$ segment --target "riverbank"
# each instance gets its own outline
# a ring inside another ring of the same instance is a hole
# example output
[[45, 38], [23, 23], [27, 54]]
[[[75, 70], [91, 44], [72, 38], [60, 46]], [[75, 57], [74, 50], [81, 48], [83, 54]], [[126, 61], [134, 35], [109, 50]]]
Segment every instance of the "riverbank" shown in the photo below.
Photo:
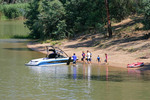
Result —
[[108, 55], [108, 62], [110, 66], [121, 67], [126, 68], [127, 66], [127, 64], [129, 64], [137, 62], [144, 62], [146, 65], [146, 67], [150, 67], [150, 30], [145, 30], [143, 29], [144, 25], [140, 22], [144, 19], [143, 18], [142, 16], [135, 16], [134, 18], [130, 18], [130, 17], [118, 23], [114, 23], [112, 24], [113, 34], [113, 38], [111, 38], [111, 39], [104, 36], [102, 32], [97, 34], [95, 33], [89, 32], [89, 34], [85, 33], [82, 33], [74, 38], [70, 40], [53, 41], [49, 40], [47, 42], [49, 43], [43, 43], [33, 42], [28, 44], [27, 46], [32, 49], [40, 52], [45, 53], [44, 49], [46, 45], [54, 45], [59, 47], [63, 50], [70, 56], [72, 56], [75, 52], [78, 57], [80, 61], [82, 52], [83, 51], [87, 52], [86, 51], [88, 50], [92, 52], [92, 63], [97, 63], [96, 59], [98, 55], [101, 57], [102, 64], [103, 62], [104, 64], [105, 56], [104, 54], [107, 53]]
[[[66, 52], [70, 57], [71, 55], [72, 57], [73, 53], [77, 53], [76, 54], [79, 59], [79, 61], [81, 61], [81, 57], [82, 51], [86, 51], [85, 52], [88, 50], [92, 52], [92, 63], [97, 63], [96, 59], [98, 55], [101, 57], [101, 64], [104, 64], [105, 56], [104, 54], [107, 53], [108, 55], [108, 63], [110, 66], [126, 68], [128, 63], [129, 64], [136, 62], [143, 62], [148, 65], [149, 65], [150, 61], [150, 51], [149, 47], [145, 49], [138, 50], [134, 52], [131, 52], [122, 50], [118, 50], [121, 46], [125, 45], [129, 45], [125, 47], [128, 48], [131, 46], [133, 50], [134, 46], [141, 48], [139, 46], [145, 46], [150, 44], [150, 39], [148, 40], [142, 40], [136, 41], [136, 44], [134, 44], [135, 40], [133, 43], [133, 41], [126, 43], [122, 43], [114, 45], [111, 46], [104, 49], [103, 47], [103, 49], [99, 46], [92, 46], [92, 45], [96, 39], [99, 39], [99, 36], [97, 35], [91, 35], [93, 36], [89, 36], [88, 35], [89, 39], [82, 40], [87, 36], [83, 36], [76, 39], [71, 40], [67, 40], [61, 41], [61, 43], [54, 45], [60, 48]], [[27, 44], [27, 47], [33, 50], [46, 54], [45, 50], [45, 46], [52, 45], [49, 43], [41, 43], [43, 44], [36, 42], [31, 42]], [[108, 42], [112, 42], [117, 40], [112, 39], [110, 40], [105, 41], [105, 44], [107, 44]], [[92, 37], [94, 37], [93, 41], [92, 38]], [[132, 45], [130, 45], [131, 43]]]

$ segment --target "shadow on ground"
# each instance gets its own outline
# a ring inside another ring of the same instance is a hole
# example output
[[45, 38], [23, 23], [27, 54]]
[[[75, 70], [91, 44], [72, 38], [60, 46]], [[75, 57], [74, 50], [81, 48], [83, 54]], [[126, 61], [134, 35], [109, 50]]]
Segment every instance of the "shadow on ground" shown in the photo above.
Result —
[[[140, 37], [139, 35], [135, 36], [136, 35], [130, 36], [130, 35], [124, 38], [120, 38], [122, 37], [118, 35], [120, 37], [117, 39], [113, 38], [111, 39], [107, 38], [102, 35], [102, 33], [97, 35], [100, 35], [97, 37], [93, 37], [95, 36], [91, 34], [85, 35], [83, 37], [83, 35], [73, 39], [73, 41], [75, 41], [79, 39], [80, 39], [80, 43], [69, 45], [68, 45], [64, 47], [71, 48], [88, 47], [96, 47], [96, 49], [108, 49], [106, 48], [117, 46], [116, 52], [118, 50], [122, 50], [130, 52], [134, 52], [138, 50], [148, 48], [150, 47], [150, 43], [146, 43], [137, 48], [132, 48], [130, 49], [129, 47], [129, 50], [124, 47], [133, 46], [134, 46], [140, 43], [135, 41], [146, 40], [150, 38], [150, 31], [149, 33], [144, 31], [144, 32], [140, 34]], [[137, 23], [141, 23], [143, 19], [143, 17], [132, 17], [131, 19], [133, 20], [129, 21], [128, 21], [118, 25], [114, 26], [112, 26], [113, 32], [115, 35], [113, 36], [117, 36], [115, 32], [117, 31], [121, 31], [121, 30], [126, 28], [131, 27]], [[132, 29], [134, 30], [130, 30], [134, 32], [136, 30]], [[140, 29], [138, 30], [142, 30], [144, 29]], [[107, 32], [103, 33], [106, 34], [106, 33]], [[121, 33], [120, 33], [121, 35], [123, 34]], [[125, 33], [124, 33], [124, 34], [128, 35]], [[118, 46], [119, 44], [119, 48]]]
[[[150, 33], [147, 35], [145, 35], [137, 37], [131, 37], [127, 38], [123, 39], [125, 38], [121, 39], [113, 40], [104, 44], [101, 44], [97, 47], [100, 48], [104, 48], [104, 49], [109, 47], [112, 46], [125, 43], [136, 41], [142, 40], [146, 40], [146, 39], [150, 38]], [[150, 46], [150, 45], [143, 46], [145, 47], [145, 48], [149, 46]], [[129, 45], [123, 45], [124, 47]], [[131, 45], [131, 44], [130, 43], [130, 45]]]
[[[144, 17], [135, 17], [131, 18], [132, 20], [132, 21], [119, 25], [115, 26], [112, 26], [112, 29], [116, 31], [119, 31], [125, 28], [133, 26], [134, 24], [142, 22], [143, 18]], [[139, 29], [142, 30], [144, 29]]]
[[[68, 45], [65, 47], [72, 48], [87, 47], [95, 47], [96, 45], [97, 49], [105, 49], [110, 47], [111, 46], [112, 46], [125, 43], [136, 41], [149, 39], [150, 37], [150, 33], [145, 35], [137, 37], [131, 37], [127, 38], [123, 39], [125, 38], [121, 39], [113, 40], [107, 38], [101, 37], [91, 39], [87, 41], [71, 45]], [[148, 44], [143, 47], [141, 48], [146, 48], [150, 46], [150, 44]], [[124, 44], [126, 45], [123, 45], [123, 47], [128, 46], [128, 44]], [[107, 41], [109, 42], [104, 42]], [[130, 43], [129, 45], [131, 45]], [[135, 45], [134, 43], [133, 45]]]

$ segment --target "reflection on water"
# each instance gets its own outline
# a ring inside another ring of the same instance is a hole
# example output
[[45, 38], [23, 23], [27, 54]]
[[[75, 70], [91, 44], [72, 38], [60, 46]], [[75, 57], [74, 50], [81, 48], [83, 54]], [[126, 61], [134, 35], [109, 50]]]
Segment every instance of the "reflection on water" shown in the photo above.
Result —
[[77, 78], [77, 69], [76, 65], [73, 65], [73, 79], [76, 80]]
[[44, 76], [55, 79], [62, 78], [67, 78], [68, 77], [66, 73], [67, 71], [68, 73], [68, 66], [66, 65], [57, 66], [53, 65], [55, 66], [41, 66], [43, 67], [39, 66], [27, 66], [30, 70], [31, 74], [39, 75], [41, 78]]
[[0, 21], [0, 38], [8, 38], [16, 36], [25, 36], [29, 34], [29, 31], [27, 27], [25, 27], [24, 23], [23, 25], [24, 21], [22, 20], [10, 20], [12, 21], [8, 20], [10, 21]]
[[[37, 66], [29, 66], [28, 68], [30, 69], [30, 73], [36, 75], [38, 78], [39, 87], [38, 88], [46, 84], [43, 84], [44, 78], [49, 78], [50, 80], [48, 81], [53, 81], [50, 79], [55, 79], [56, 84], [59, 79], [59, 85], [57, 85], [53, 83], [50, 82], [49, 86], [54, 86], [56, 90], [56, 85], [59, 93], [62, 89], [64, 91], [70, 91], [70, 89], [74, 91], [71, 92], [76, 93], [75, 91], [78, 91], [78, 88], [80, 91], [82, 96], [80, 97], [81, 99], [84, 94], [85, 98], [88, 98], [93, 99], [94, 97], [90, 95], [99, 91], [101, 94], [102, 90], [104, 93], [108, 93], [111, 92], [112, 94], [115, 93], [120, 93], [120, 85], [125, 91], [125, 93], [127, 93], [133, 89], [138, 90], [135, 88], [140, 88], [141, 90], [145, 83], [143, 85], [142, 84], [139, 80], [140, 79], [142, 75], [140, 70], [130, 69], [124, 70], [126, 69], [120, 70], [120, 72], [116, 71], [119, 70], [108, 66], [103, 66], [99, 67], [99, 66], [88, 65], [84, 64], [85, 65], [80, 64], [76, 65], [73, 65], [69, 66], [65, 65], [57, 66], [41, 67]], [[139, 86], [139, 82], [142, 85], [142, 88], [141, 86]], [[135, 96], [136, 92], [134, 91], [133, 91]], [[122, 99], [121, 95], [118, 97]], [[118, 90], [119, 88], [119, 91], [115, 91], [115, 89]], [[104, 89], [100, 88], [102, 87], [106, 89]], [[61, 85], [61, 90], [59, 88], [60, 88]], [[131, 93], [132, 95], [134, 94], [132, 93]], [[67, 88], [66, 86], [67, 84]], [[69, 84], [69, 88], [68, 86]], [[123, 84], [123, 88], [122, 86]], [[126, 86], [127, 84], [127, 88]]]
[[0, 65], [1, 63], [0, 70], [0, 96], [2, 100], [32, 100], [36, 99], [43, 100], [61, 100], [59, 99], [68, 100], [150, 100], [150, 86], [149, 88], [150, 80], [150, 70], [148, 69], [145, 70], [141, 69], [140, 70], [136, 69], [127, 69], [111, 67], [106, 65], [99, 66], [92, 64], [85, 64], [77, 63], [77, 65], [71, 65], [47, 66], [43, 67], [37, 66], [25, 66], [24, 64], [30, 60], [37, 58], [44, 57], [45, 55], [27, 49], [25, 43], [26, 41], [22, 42], [22, 40], [0, 40]]
[[[39, 66], [28, 66], [29, 69], [31, 74], [38, 75], [42, 77], [44, 76], [55, 79], [67, 79], [82, 80], [86, 80], [90, 83], [91, 80], [102, 81], [112, 81], [117, 82], [130, 81], [134, 80], [132, 79], [134, 77], [139, 78], [143, 78], [141, 77], [144, 72], [140, 70], [136, 69], [123, 69], [123, 71], [119, 72], [118, 72], [115, 70], [113, 71], [112, 69], [116, 69], [111, 67], [107, 66], [100, 66], [102, 67], [96, 66], [94, 66], [90, 64], [83, 64], [78, 63], [78, 65], [73, 65], [69, 66], [65, 65], [58, 65], [41, 67]], [[128, 76], [132, 77], [131, 79], [127, 79], [130, 77], [126, 77]], [[110, 72], [110, 76], [109, 73], [109, 71]], [[109, 70], [110, 68], [110, 71]]]
[[[108, 71], [108, 66], [104, 67], [106, 69], [105, 74], [106, 75], [100, 75], [101, 71], [100, 73], [100, 67], [92, 67], [89, 63], [89, 65], [85, 65], [85, 63], [82, 67], [82, 64], [77, 64], [79, 65], [73, 65], [69, 66], [65, 65], [61, 65], [47, 66], [26, 66], [30, 69], [30, 73], [35, 75], [39, 75], [39, 76], [43, 77], [43, 75], [50, 78], [61, 79], [61, 78], [64, 79], [70, 79], [79, 80], [83, 79], [88, 81], [89, 83], [91, 80], [104, 81], [109, 81], [108, 76], [109, 78]], [[97, 72], [93, 71], [94, 75], [92, 73], [92, 69], [96, 70], [94, 69], [96, 68]], [[112, 80], [110, 79], [110, 81], [114, 81]], [[104, 72], [103, 69], [102, 71]], [[112, 77], [114, 76], [109, 76]]]

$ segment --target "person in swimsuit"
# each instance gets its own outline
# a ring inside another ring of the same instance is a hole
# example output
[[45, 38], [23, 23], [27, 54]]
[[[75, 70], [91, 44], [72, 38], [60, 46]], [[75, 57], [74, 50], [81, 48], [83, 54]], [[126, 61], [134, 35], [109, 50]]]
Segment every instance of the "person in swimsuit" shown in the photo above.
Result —
[[83, 50], [82, 52], [82, 59], [81, 59], [85, 64], [85, 54]]
[[98, 63], [102, 62], [100, 60], [99, 54], [97, 58]]
[[105, 52], [105, 61], [107, 64], [108, 60], [108, 56]]

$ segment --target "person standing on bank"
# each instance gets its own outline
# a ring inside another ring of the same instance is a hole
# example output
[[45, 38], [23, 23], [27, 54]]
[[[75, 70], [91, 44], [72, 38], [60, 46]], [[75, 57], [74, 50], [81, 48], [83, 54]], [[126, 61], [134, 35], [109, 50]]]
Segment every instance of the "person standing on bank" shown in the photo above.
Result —
[[89, 65], [91, 57], [91, 53], [87, 50], [87, 62]]
[[82, 60], [84, 64], [85, 62], [85, 54], [83, 50], [82, 52], [82, 56], [81, 60]]
[[108, 56], [105, 52], [105, 61], [107, 64], [108, 60]]
[[90, 51], [90, 64], [92, 61], [92, 53]]
[[76, 57], [75, 52], [72, 57], [73, 59], [73, 64], [75, 65], [76, 64], [77, 56]]
[[99, 54], [97, 58], [98, 64], [101, 62], [100, 56], [99, 58]]

